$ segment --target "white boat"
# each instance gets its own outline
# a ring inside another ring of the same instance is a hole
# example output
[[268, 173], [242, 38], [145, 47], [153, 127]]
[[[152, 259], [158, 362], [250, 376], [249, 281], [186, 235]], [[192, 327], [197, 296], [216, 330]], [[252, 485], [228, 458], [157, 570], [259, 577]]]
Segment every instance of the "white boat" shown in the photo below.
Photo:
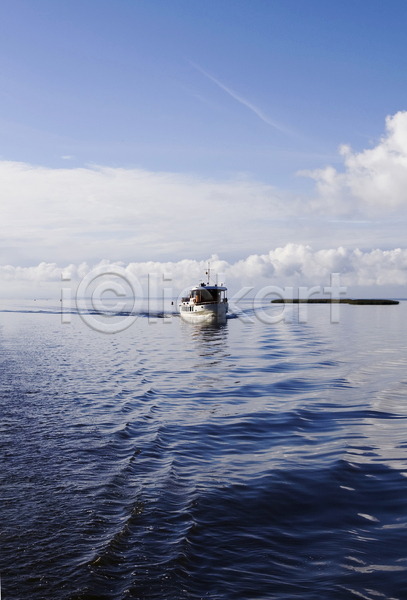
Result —
[[179, 308], [180, 314], [183, 319], [194, 322], [205, 321], [222, 321], [226, 320], [226, 315], [228, 311], [227, 288], [222, 284], [210, 284], [210, 269], [208, 266], [207, 276], [208, 274], [208, 283], [202, 282], [192, 288], [188, 295], [182, 298]]

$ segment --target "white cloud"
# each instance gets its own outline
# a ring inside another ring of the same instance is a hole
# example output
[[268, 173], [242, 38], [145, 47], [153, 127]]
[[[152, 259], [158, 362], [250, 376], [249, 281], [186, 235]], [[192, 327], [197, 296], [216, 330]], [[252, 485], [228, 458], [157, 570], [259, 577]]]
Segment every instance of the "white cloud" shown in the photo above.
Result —
[[288, 195], [277, 191], [273, 186], [240, 177], [222, 181], [203, 179], [196, 176], [132, 169], [99, 167], [54, 169], [7, 161], [0, 161], [0, 264], [8, 263], [17, 264], [37, 260], [78, 262], [99, 260], [103, 257], [122, 260], [143, 260], [151, 257], [208, 255], [213, 251], [243, 251], [253, 246], [253, 240], [267, 242], [269, 238], [270, 221], [290, 215], [290, 201]]
[[344, 159], [345, 172], [341, 173], [331, 166], [311, 171], [301, 171], [297, 174], [313, 178], [317, 183], [317, 199], [311, 202], [311, 207], [327, 213], [350, 213], [357, 209], [371, 214], [379, 212], [407, 208], [407, 111], [402, 111], [386, 118], [386, 134], [374, 148], [365, 150], [359, 153], [353, 153], [349, 145], [341, 145], [339, 150]]
[[[288, 244], [284, 247], [277, 248], [264, 255], [253, 255], [232, 264], [214, 255], [210, 257], [212, 273], [225, 273], [227, 285], [232, 289], [237, 289], [244, 285], [252, 285], [257, 288], [271, 283], [283, 287], [289, 285], [328, 285], [331, 272], [340, 272], [342, 285], [367, 287], [378, 286], [407, 286], [407, 250], [396, 249], [385, 251], [376, 249], [366, 253], [358, 249], [348, 250], [342, 247], [314, 251], [310, 246]], [[34, 267], [14, 267], [9, 265], [0, 267], [0, 279], [3, 283], [2, 289], [8, 291], [7, 296], [14, 289], [21, 289], [25, 282], [25, 289], [40, 289], [59, 294], [59, 289], [66, 284], [61, 282], [61, 273], [69, 273], [73, 282], [78, 282], [94, 267], [103, 264], [113, 264], [106, 260], [96, 265], [89, 265], [85, 263], [78, 265], [59, 266], [54, 263], [42, 263]], [[207, 264], [206, 260], [200, 261], [187, 259], [175, 262], [162, 262], [150, 261], [137, 263], [133, 262], [126, 265], [120, 264], [139, 279], [145, 289], [148, 273], [172, 273], [172, 287], [179, 290], [198, 281], [204, 274]]]
[[[288, 276], [299, 269], [304, 277], [309, 265], [318, 265], [318, 272], [324, 272], [324, 261], [335, 260], [340, 266], [350, 261], [349, 248], [405, 247], [407, 210], [407, 111], [387, 118], [387, 133], [374, 148], [355, 154], [346, 145], [341, 148], [346, 170], [341, 174], [331, 166], [305, 173], [317, 181], [316, 195], [294, 194], [242, 175], [222, 180], [207, 179], [193, 175], [97, 166], [53, 169], [19, 162], [0, 161], [0, 265], [70, 264], [97, 264], [103, 257], [139, 265], [150, 260], [170, 260], [177, 266], [182, 259], [201, 259], [215, 252], [229, 260], [231, 273], [241, 269], [241, 275], [269, 277], [273, 274]], [[335, 251], [319, 257], [314, 253], [328, 247], [343, 247], [344, 255]], [[284, 249], [267, 254], [270, 246]], [[315, 250], [311, 256], [306, 249], [310, 244]], [[366, 279], [373, 280], [365, 264]], [[296, 246], [286, 245], [290, 241], [296, 242]], [[246, 259], [236, 262], [239, 258], [251, 255]]]

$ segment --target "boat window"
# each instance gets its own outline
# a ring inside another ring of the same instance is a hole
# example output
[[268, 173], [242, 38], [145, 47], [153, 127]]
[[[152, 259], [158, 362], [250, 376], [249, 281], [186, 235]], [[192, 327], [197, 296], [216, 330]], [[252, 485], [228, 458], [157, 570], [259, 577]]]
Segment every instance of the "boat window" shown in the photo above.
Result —
[[198, 290], [193, 291], [193, 296], [196, 300], [197, 303], [209, 302], [213, 302], [213, 298], [209, 290], [208, 290], [204, 288], [201, 288]]

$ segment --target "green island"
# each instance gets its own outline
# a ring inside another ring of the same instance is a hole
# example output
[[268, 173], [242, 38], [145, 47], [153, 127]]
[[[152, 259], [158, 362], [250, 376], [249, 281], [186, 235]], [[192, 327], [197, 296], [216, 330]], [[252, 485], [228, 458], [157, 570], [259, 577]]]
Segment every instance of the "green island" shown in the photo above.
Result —
[[399, 301], [395, 300], [385, 299], [329, 299], [320, 298], [314, 299], [292, 299], [286, 300], [278, 298], [271, 301], [271, 303], [296, 303], [325, 304], [335, 303], [357, 305], [398, 305]]

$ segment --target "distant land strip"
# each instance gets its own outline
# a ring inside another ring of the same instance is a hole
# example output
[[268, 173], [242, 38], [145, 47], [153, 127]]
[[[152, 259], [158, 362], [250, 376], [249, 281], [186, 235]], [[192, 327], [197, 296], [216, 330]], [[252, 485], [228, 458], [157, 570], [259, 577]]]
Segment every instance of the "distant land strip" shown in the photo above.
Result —
[[279, 298], [271, 301], [271, 303], [297, 303], [324, 304], [336, 303], [356, 305], [398, 305], [399, 301], [395, 300], [385, 299], [332, 299], [331, 298], [327, 299], [317, 298], [319, 299], [292, 299], [286, 300]]

